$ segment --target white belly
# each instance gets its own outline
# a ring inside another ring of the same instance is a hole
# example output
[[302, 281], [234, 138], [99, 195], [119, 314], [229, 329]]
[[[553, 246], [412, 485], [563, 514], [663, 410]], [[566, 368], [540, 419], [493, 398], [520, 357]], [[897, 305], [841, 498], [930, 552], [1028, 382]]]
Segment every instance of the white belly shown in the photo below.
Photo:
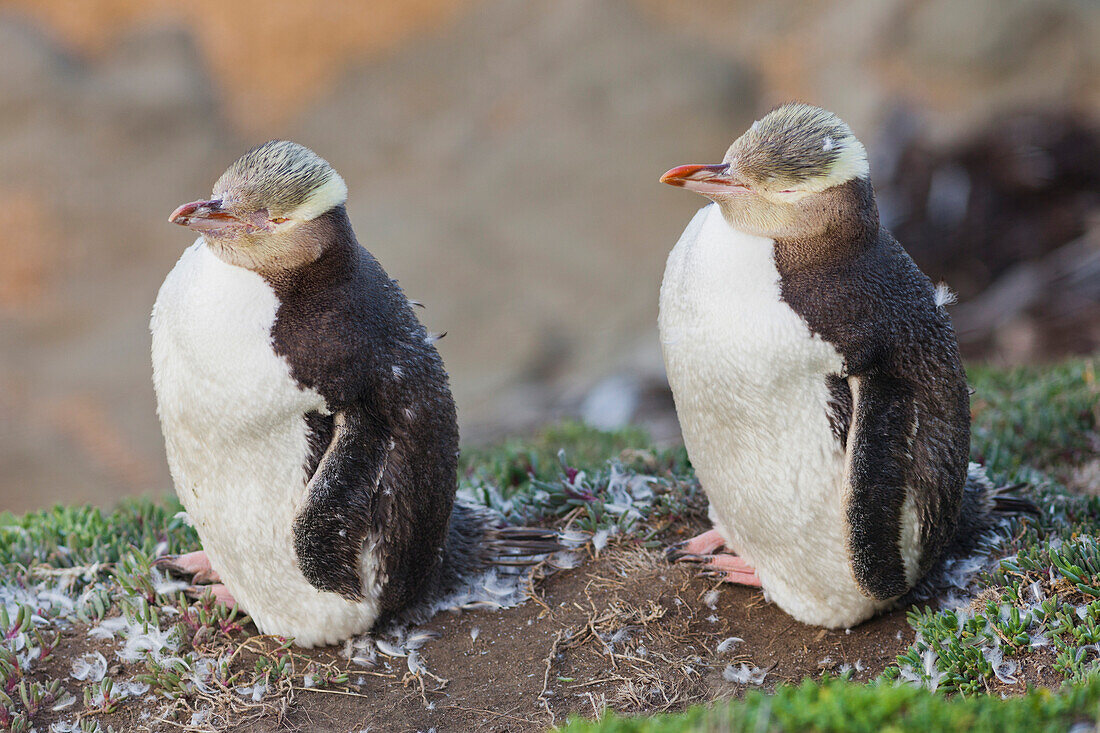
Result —
[[843, 502], [844, 453], [828, 426], [826, 374], [841, 373], [844, 361], [834, 347], [811, 333], [800, 317], [780, 299], [779, 276], [774, 264], [771, 240], [745, 234], [730, 227], [714, 203], [696, 215], [669, 256], [661, 289], [659, 327], [668, 377], [688, 452], [711, 505], [711, 519], [730, 547], [754, 565], [769, 597], [792, 616], [806, 623], [835, 627], [856, 624], [886, 605], [864, 596], [858, 589], [848, 560]]
[[[154, 384], [170, 470], [180, 499], [194, 524], [213, 567], [262, 632], [295, 637], [302, 646], [332, 643], [369, 628], [377, 615], [376, 592], [370, 592], [365, 602], [352, 603], [333, 593], [321, 592], [309, 584], [297, 566], [291, 524], [306, 489], [307, 426], [303, 415], [311, 411], [329, 413], [319, 393], [301, 389], [292, 378], [287, 361], [273, 353], [270, 333], [279, 303], [274, 292], [258, 274], [220, 261], [200, 240], [184, 253], [161, 287], [151, 319]], [[364, 563], [364, 584], [374, 591], [373, 568]]]

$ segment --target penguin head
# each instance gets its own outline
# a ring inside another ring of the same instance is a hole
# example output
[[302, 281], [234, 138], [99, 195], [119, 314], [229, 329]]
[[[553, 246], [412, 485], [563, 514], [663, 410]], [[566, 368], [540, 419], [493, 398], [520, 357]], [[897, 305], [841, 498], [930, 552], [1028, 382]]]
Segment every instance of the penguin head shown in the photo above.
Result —
[[829, 217], [845, 214], [844, 207], [867, 206], [866, 197], [852, 196], [844, 190], [851, 181], [869, 182], [869, 171], [865, 149], [846, 124], [831, 112], [802, 103], [788, 103], [778, 107], [756, 122], [730, 146], [721, 164], [686, 165], [671, 169], [660, 178], [661, 182], [695, 191], [717, 202], [728, 221], [742, 231], [773, 238], [799, 236], [815, 233], [827, 226]]
[[317, 218], [346, 203], [347, 187], [340, 175], [325, 160], [304, 146], [286, 140], [273, 140], [253, 148], [232, 164], [216, 182], [210, 199], [184, 204], [171, 213], [169, 221], [198, 231], [215, 252], [231, 262], [256, 269], [281, 266], [290, 267], [315, 259], [324, 248], [325, 230]]

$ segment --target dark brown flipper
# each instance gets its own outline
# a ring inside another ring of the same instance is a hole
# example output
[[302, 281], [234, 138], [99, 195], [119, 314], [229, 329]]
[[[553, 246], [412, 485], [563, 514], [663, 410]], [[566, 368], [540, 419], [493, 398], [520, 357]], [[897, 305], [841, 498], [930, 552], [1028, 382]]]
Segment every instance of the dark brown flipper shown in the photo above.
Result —
[[902, 509], [906, 498], [913, 460], [908, 443], [914, 430], [915, 411], [912, 396], [903, 383], [882, 377], [869, 376], [850, 379], [853, 399], [853, 418], [848, 434], [846, 504], [849, 555], [857, 583], [867, 596], [885, 601], [909, 590], [900, 549]]
[[305, 499], [295, 518], [293, 529], [295, 550], [299, 566], [307, 580], [319, 590], [334, 592], [351, 601], [363, 600], [363, 583], [360, 568], [364, 545], [370, 531], [378, 493], [384, 489], [389, 442], [382, 426], [355, 411], [340, 412], [334, 417], [331, 441], [307, 487]]

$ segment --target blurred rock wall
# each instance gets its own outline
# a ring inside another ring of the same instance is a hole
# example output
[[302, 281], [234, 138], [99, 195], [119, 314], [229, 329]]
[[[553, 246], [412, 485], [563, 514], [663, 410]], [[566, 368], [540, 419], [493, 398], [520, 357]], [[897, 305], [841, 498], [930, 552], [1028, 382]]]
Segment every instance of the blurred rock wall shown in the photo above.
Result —
[[[915, 149], [938, 165], [1019, 110], [1073, 116], [1087, 131], [1100, 114], [1100, 11], [1088, 0], [970, 2], [838, 0], [817, 3], [642, 0], [415, 0], [354, 3], [89, 0], [80, 3], [9, 0], [0, 3], [0, 293], [0, 508], [20, 510], [56, 501], [100, 501], [169, 486], [149, 379], [147, 319], [158, 285], [191, 238], [165, 221], [174, 206], [205, 194], [226, 165], [253, 144], [275, 137], [295, 138], [333, 162], [350, 184], [349, 212], [361, 240], [426, 308], [422, 316], [432, 330], [449, 332], [439, 345], [450, 369], [465, 438], [476, 440], [579, 410], [609, 425], [626, 417], [648, 417], [661, 435], [674, 436], [655, 337], [656, 297], [665, 255], [701, 200], [657, 184], [659, 174], [676, 163], [719, 159], [732, 139], [771, 105], [795, 97], [833, 109], [849, 121], [890, 173], [883, 181], [904, 198], [907, 166]], [[949, 275], [950, 255], [922, 259], [933, 278]], [[977, 298], [996, 278], [966, 293]]]

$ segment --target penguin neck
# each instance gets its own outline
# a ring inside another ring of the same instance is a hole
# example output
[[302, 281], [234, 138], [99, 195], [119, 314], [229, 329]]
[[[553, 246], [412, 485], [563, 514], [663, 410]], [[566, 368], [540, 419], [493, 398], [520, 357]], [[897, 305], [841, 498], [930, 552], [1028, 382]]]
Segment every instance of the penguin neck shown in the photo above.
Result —
[[353, 276], [360, 247], [353, 230], [345, 206], [341, 204], [303, 225], [302, 236], [309, 237], [318, 256], [289, 267], [274, 267], [262, 270], [259, 274], [281, 293], [301, 287], [315, 287], [325, 283], [335, 285]]
[[322, 260], [345, 260], [358, 249], [359, 245], [344, 204], [340, 204], [305, 224], [306, 235], [318, 243], [319, 256], [308, 266]]
[[774, 250], [776, 266], [781, 275], [798, 271], [806, 268], [837, 264], [859, 255], [877, 241], [879, 230], [879, 217], [873, 189], [868, 178], [855, 178], [830, 190], [824, 198], [824, 205], [809, 213], [809, 226], [802, 232], [774, 237]]

